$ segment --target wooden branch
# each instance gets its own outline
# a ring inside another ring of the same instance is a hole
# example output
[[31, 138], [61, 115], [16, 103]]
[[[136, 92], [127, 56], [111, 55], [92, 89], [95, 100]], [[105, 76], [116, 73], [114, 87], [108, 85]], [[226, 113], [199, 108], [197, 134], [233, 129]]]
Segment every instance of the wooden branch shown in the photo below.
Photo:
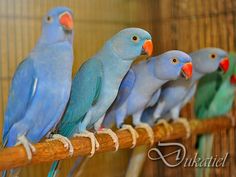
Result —
[[[14, 147], [2, 149], [0, 152], [0, 170], [8, 169], [25, 166], [27, 165], [47, 162], [51, 162], [55, 160], [60, 160], [70, 158], [67, 150], [63, 146], [61, 142], [55, 140], [50, 142], [43, 142], [35, 144], [36, 152], [33, 156], [32, 161], [28, 161], [27, 156], [25, 150], [22, 145]], [[227, 117], [218, 117], [216, 118], [210, 119], [202, 121], [193, 120], [189, 122], [191, 128], [192, 134], [200, 134], [212, 132], [230, 128], [232, 125], [231, 120]], [[165, 129], [162, 125], [155, 125], [153, 128], [155, 138], [155, 142], [161, 141], [172, 140], [182, 138], [186, 136], [185, 129], [182, 124], [175, 123], [170, 125], [173, 127], [173, 131], [167, 137], [167, 133]], [[84, 156], [89, 154], [91, 149], [90, 140], [86, 138], [80, 137], [72, 138], [71, 141], [74, 147], [74, 152], [73, 156]], [[110, 151], [114, 151], [114, 145], [112, 139], [107, 135], [100, 134], [96, 136], [98, 141], [101, 147], [97, 150], [97, 153]], [[126, 130], [122, 131], [116, 131], [117, 137], [118, 135], [120, 145], [120, 149], [130, 148], [132, 145], [132, 141], [131, 134]], [[145, 130], [138, 128], [139, 137], [137, 141], [137, 145], [145, 144], [149, 144], [149, 139], [147, 134]]]

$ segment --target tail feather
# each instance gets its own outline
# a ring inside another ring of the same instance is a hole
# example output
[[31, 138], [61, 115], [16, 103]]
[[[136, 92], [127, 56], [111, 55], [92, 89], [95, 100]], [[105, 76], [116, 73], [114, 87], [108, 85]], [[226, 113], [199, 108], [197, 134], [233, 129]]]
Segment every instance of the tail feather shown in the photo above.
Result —
[[[214, 135], [210, 134], [205, 134], [207, 135], [203, 135], [199, 137], [198, 142], [198, 154], [200, 158], [205, 159], [210, 157], [211, 155], [212, 157], [212, 149], [213, 145]], [[210, 175], [210, 168], [197, 168], [196, 171], [196, 177], [209, 177]]]
[[6, 177], [7, 175], [7, 171], [5, 170], [3, 171], [2, 172], [2, 177]]
[[[4, 138], [3, 136], [3, 142], [1, 146], [0, 145], [0, 149], [2, 149], [6, 147], [7, 141], [8, 138]], [[6, 177], [7, 175], [7, 170], [3, 170], [5, 171], [2, 171], [2, 177]]]
[[146, 159], [146, 155], [148, 150], [148, 147], [145, 145], [136, 147], [135, 148], [132, 153], [131, 158], [130, 158], [128, 167], [125, 177], [139, 177], [141, 172], [143, 168], [144, 163]]
[[57, 161], [53, 162], [53, 163], [48, 174], [48, 177], [56, 177], [59, 171], [58, 166], [59, 168], [60, 161]]
[[86, 163], [87, 159], [88, 160], [87, 156], [84, 160], [84, 157], [78, 157], [78, 158], [75, 162], [73, 166], [68, 174], [68, 175], [67, 177], [81, 176], [78, 174], [78, 169], [80, 165], [80, 167], [79, 172], [81, 173], [83, 169], [83, 167]]

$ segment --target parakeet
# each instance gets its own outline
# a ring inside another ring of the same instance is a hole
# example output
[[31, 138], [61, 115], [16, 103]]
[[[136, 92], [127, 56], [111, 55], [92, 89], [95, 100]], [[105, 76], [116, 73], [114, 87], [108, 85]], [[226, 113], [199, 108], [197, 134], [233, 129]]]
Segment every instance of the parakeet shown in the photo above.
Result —
[[127, 128], [131, 133], [133, 137], [133, 148], [136, 143], [136, 131], [132, 127], [128, 125], [124, 125], [124, 120], [128, 115], [132, 115], [133, 119], [133, 124], [136, 126], [141, 127], [146, 129], [149, 135], [152, 144], [154, 140], [153, 133], [151, 127], [146, 124], [141, 122], [141, 117], [143, 110], [147, 107], [152, 105], [157, 102], [159, 95], [159, 88], [165, 83], [170, 80], [176, 80], [182, 73], [187, 79], [191, 77], [192, 73], [192, 65], [190, 56], [183, 52], [175, 50], [164, 53], [164, 54], [154, 57], [135, 65], [133, 65], [123, 80], [119, 89], [118, 95], [109, 113], [105, 118], [103, 125], [105, 125], [107, 120], [112, 119], [112, 117], [115, 117], [117, 128]]
[[[207, 75], [200, 79], [197, 89], [194, 105], [195, 113], [198, 119], [202, 120], [211, 118], [212, 117], [224, 115], [228, 113], [231, 109], [233, 104], [235, 92], [236, 80], [236, 68], [235, 64], [236, 56], [235, 54], [230, 54], [229, 59], [230, 57], [230, 64], [229, 71], [224, 75], [218, 72], [210, 73], [212, 74]], [[204, 159], [208, 158], [212, 156], [212, 150], [214, 135], [212, 134], [208, 134], [199, 136], [198, 141], [198, 153], [199, 157]], [[197, 168], [196, 175], [197, 177], [201, 177], [205, 176], [206, 177], [210, 176], [210, 168]]]
[[42, 33], [34, 49], [30, 52], [28, 56], [18, 67], [13, 77], [9, 94], [8, 102], [4, 117], [3, 140], [3, 147], [9, 147], [22, 144], [26, 150], [29, 161], [32, 157], [32, 152], [35, 152], [35, 147], [30, 143], [37, 143], [48, 133], [54, 128], [61, 118], [69, 98], [71, 88], [72, 78], [73, 50], [73, 23], [72, 12], [69, 8], [63, 7], [58, 7], [49, 11], [43, 19]]
[[200, 79], [204, 75], [211, 73], [215, 71], [219, 68], [225, 72], [228, 70], [229, 64], [229, 60], [227, 57], [228, 53], [223, 50], [216, 48], [205, 48], [194, 52], [190, 54], [192, 59], [193, 67], [193, 71], [192, 78], [188, 80], [182, 79], [181, 78], [175, 81], [171, 81], [166, 84], [161, 88], [161, 92], [160, 97], [154, 111], [153, 115], [154, 121], [155, 121], [161, 117], [170, 118], [181, 123], [186, 127], [187, 137], [190, 136], [190, 129], [186, 119], [178, 119], [181, 108], [191, 99], [195, 92], [196, 88], [196, 81]]
[[[167, 118], [173, 118], [175, 119], [179, 117], [179, 111], [191, 98], [194, 95], [196, 87], [196, 81], [204, 75], [211, 72], [215, 71], [219, 66], [223, 71], [227, 71], [229, 63], [227, 58], [227, 53], [221, 49], [211, 48], [205, 48], [192, 53], [190, 55], [192, 59], [193, 67], [193, 71], [192, 78], [188, 80], [185, 80], [181, 78], [175, 81], [171, 81], [169, 82], [161, 88], [161, 93], [158, 101], [156, 105], [152, 107], [147, 108], [143, 113], [141, 120], [149, 124], [149, 125], [153, 125], [156, 119], [153, 118], [153, 115], [156, 109], [157, 109], [159, 115], [155, 115], [158, 119], [160, 116]], [[125, 177], [135, 177], [139, 176], [139, 172], [135, 171], [132, 164], [137, 164], [134, 166], [139, 166], [141, 169], [146, 156], [145, 155], [147, 151], [147, 146], [140, 146], [135, 149], [132, 154], [130, 160], [127, 172]], [[167, 130], [171, 130], [168, 125], [164, 120], [164, 125], [166, 126]], [[188, 132], [188, 124], [183, 122], [186, 128]]]
[[[99, 145], [93, 133], [86, 130], [93, 127], [97, 130], [100, 128], [100, 123], [104, 116], [107, 110], [115, 99], [117, 95], [120, 84], [123, 78], [128, 71], [133, 61], [139, 56], [143, 54], [151, 55], [153, 49], [153, 45], [151, 39], [151, 35], [143, 29], [135, 28], [128, 28], [119, 32], [106, 42], [103, 47], [98, 53], [88, 60], [81, 66], [74, 79], [72, 85], [71, 97], [66, 111], [61, 122], [58, 127], [58, 132], [64, 136], [70, 137], [74, 136], [90, 137], [92, 146], [91, 155], [93, 155], [95, 151], [95, 147]], [[115, 133], [107, 129], [104, 131], [98, 131], [102, 133], [109, 133], [115, 142], [116, 148], [118, 145], [118, 139]], [[58, 162], [58, 161], [53, 164], [48, 176], [53, 176], [55, 172]], [[95, 123], [99, 122], [99, 124]]]

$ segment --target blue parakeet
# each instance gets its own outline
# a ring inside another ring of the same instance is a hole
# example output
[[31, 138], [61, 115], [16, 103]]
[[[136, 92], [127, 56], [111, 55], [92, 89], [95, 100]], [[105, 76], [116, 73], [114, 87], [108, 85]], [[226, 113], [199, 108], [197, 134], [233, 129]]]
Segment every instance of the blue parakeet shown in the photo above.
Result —
[[35, 147], [30, 143], [37, 143], [54, 128], [61, 118], [69, 98], [71, 88], [72, 78], [73, 50], [73, 20], [71, 10], [65, 7], [58, 7], [49, 11], [47, 15], [43, 18], [42, 33], [34, 49], [30, 52], [28, 56], [18, 67], [13, 77], [9, 95], [8, 102], [4, 117], [3, 140], [3, 147], [9, 147], [22, 144], [26, 150], [29, 161], [32, 157], [32, 152], [35, 152]]
[[[226, 71], [228, 67], [228, 60], [226, 59], [227, 53], [218, 49], [209, 48], [203, 49], [190, 54], [192, 58], [193, 68], [193, 72], [191, 80], [185, 80], [181, 78], [175, 81], [171, 81], [162, 87], [161, 90], [164, 89], [164, 92], [161, 91], [161, 100], [165, 102], [169, 105], [173, 100], [174, 104], [179, 104], [178, 101], [181, 102], [181, 106], [177, 108], [175, 112], [170, 114], [170, 113], [171, 107], [168, 107], [169, 110], [166, 109], [164, 113], [160, 112], [162, 116], [166, 116], [175, 117], [175, 118], [179, 117], [179, 112], [182, 107], [189, 101], [194, 94], [196, 85], [196, 81], [201, 77], [206, 74], [212, 72], [218, 68], [219, 65], [222, 70]], [[139, 176], [140, 171], [136, 171], [139, 167], [141, 170], [145, 159], [147, 150], [148, 150], [146, 146], [140, 146], [135, 149], [132, 154], [130, 160], [128, 169], [125, 177], [135, 177]], [[153, 114], [155, 110], [156, 106], [147, 108], [143, 113], [141, 120], [152, 125], [155, 123], [155, 119], [153, 119]], [[161, 123], [164, 123], [168, 131], [171, 129], [165, 121]], [[183, 122], [186, 128], [188, 124]], [[220, 54], [219, 59], [216, 55]], [[165, 98], [167, 95], [168, 99]], [[162, 94], [165, 93], [165, 95]]]
[[[219, 68], [225, 72], [228, 70], [229, 64], [229, 60], [227, 57], [228, 53], [223, 50], [216, 48], [205, 48], [194, 52], [190, 54], [192, 59], [193, 67], [193, 74], [191, 79], [187, 80], [183, 79], [179, 79], [175, 81], [171, 81], [167, 83], [162, 87], [160, 97], [156, 106], [153, 111], [153, 120], [155, 121], [161, 117], [170, 118], [181, 123], [186, 127], [187, 137], [190, 135], [190, 129], [186, 119], [178, 119], [181, 108], [191, 99], [195, 92], [196, 88], [196, 82], [203, 76], [207, 74], [211, 73], [215, 71]], [[166, 124], [167, 123], [162, 120], [162, 123]], [[149, 113], [151, 112], [149, 109]]]
[[[150, 34], [142, 29], [136, 28], [128, 28], [119, 32], [106, 42], [101, 50], [95, 55], [89, 59], [81, 66], [74, 79], [72, 85], [71, 97], [67, 109], [61, 122], [58, 128], [58, 132], [64, 136], [70, 137], [74, 135], [88, 137], [91, 139], [92, 150], [91, 148], [91, 156], [95, 151], [95, 147], [99, 146], [93, 133], [86, 130], [93, 127], [98, 130], [106, 112], [115, 99], [117, 95], [120, 84], [123, 78], [128, 71], [133, 61], [139, 56], [143, 54], [151, 55], [153, 47]], [[118, 145], [118, 137], [110, 130], [106, 131], [99, 131], [102, 133], [109, 133], [115, 142], [116, 148]], [[58, 161], [53, 164], [48, 176], [54, 176]]]
[[[194, 103], [195, 113], [198, 119], [202, 120], [210, 118], [215, 116], [219, 116], [227, 114], [231, 109], [233, 104], [235, 92], [236, 78], [236, 70], [235, 61], [236, 55], [234, 54], [229, 55], [230, 60], [230, 64], [229, 71], [224, 75], [218, 72], [212, 73], [201, 78], [198, 85]], [[214, 135], [212, 134], [208, 134], [199, 136], [198, 141], [198, 154], [200, 158], [204, 159], [208, 158], [212, 156], [212, 150]], [[206, 177], [210, 176], [210, 168], [197, 168], [196, 176], [201, 177], [205, 176]]]
[[116, 124], [118, 128], [124, 128], [128, 129], [131, 133], [133, 137], [133, 148], [136, 143], [136, 131], [132, 127], [128, 125], [124, 125], [124, 120], [128, 115], [132, 115], [134, 125], [146, 129], [149, 135], [152, 144], [154, 140], [153, 133], [151, 127], [146, 124], [141, 122], [141, 116], [143, 111], [146, 107], [151, 106], [156, 103], [160, 94], [159, 88], [165, 83], [170, 80], [175, 80], [183, 74], [186, 78], [190, 78], [192, 73], [192, 65], [190, 56], [183, 52], [175, 50], [164, 53], [164, 54], [154, 57], [135, 65], [133, 65], [122, 82], [119, 90], [117, 98], [112, 107], [109, 113], [105, 118], [104, 125], [107, 124], [106, 121], [110, 121], [114, 116], [116, 120]]

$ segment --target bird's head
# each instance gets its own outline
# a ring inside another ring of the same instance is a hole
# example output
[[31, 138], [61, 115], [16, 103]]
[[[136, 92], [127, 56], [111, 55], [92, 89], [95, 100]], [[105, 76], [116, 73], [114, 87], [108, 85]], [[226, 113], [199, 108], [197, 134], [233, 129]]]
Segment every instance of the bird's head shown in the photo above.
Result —
[[192, 74], [192, 65], [191, 61], [192, 61], [191, 57], [187, 54], [181, 51], [176, 50], [172, 50], [172, 51], [165, 52], [165, 53], [157, 57], [156, 64], [156, 73], [158, 73], [159, 78], [163, 80], [175, 80], [179, 77], [181, 76], [187, 79], [191, 78]]
[[203, 48], [205, 49], [201, 49], [190, 54], [192, 58], [194, 70], [195, 70], [200, 73], [205, 74], [211, 73], [217, 70], [218, 69], [224, 72], [225, 74], [229, 68], [229, 64], [228, 53], [225, 51], [221, 49], [217, 48]]
[[122, 30], [115, 35], [110, 41], [112, 46], [113, 51], [120, 57], [125, 60], [133, 60], [137, 57], [141, 55], [146, 55], [150, 56], [152, 53], [153, 49], [153, 45], [151, 39], [151, 35], [146, 31], [142, 29], [138, 28], [127, 28], [123, 30]]
[[67, 40], [72, 43], [73, 41], [73, 31], [74, 27], [72, 11], [69, 8], [65, 7], [58, 7], [51, 9], [43, 19], [43, 23], [42, 28], [43, 28], [42, 33], [43, 42], [52, 43], [54, 43]]

